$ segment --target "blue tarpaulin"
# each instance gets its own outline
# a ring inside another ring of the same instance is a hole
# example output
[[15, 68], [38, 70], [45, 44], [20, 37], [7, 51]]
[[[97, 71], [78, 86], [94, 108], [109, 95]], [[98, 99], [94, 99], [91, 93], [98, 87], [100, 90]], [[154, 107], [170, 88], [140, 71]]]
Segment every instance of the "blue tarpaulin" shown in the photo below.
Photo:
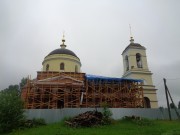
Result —
[[119, 82], [127, 81], [138, 82], [143, 82], [143, 80], [137, 79], [122, 78], [111, 77], [107, 77], [94, 75], [87, 74], [85, 75], [87, 80], [102, 81], [110, 82], [114, 81]]

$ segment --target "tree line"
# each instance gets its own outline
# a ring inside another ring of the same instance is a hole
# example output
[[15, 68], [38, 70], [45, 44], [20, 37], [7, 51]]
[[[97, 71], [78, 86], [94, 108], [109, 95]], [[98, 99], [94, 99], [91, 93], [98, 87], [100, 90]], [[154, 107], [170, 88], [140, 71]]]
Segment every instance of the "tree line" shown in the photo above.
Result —
[[180, 109], [180, 102], [179, 100], [178, 107], [174, 104], [172, 103], [170, 103], [170, 108], [175, 109], [173, 108], [177, 108]]

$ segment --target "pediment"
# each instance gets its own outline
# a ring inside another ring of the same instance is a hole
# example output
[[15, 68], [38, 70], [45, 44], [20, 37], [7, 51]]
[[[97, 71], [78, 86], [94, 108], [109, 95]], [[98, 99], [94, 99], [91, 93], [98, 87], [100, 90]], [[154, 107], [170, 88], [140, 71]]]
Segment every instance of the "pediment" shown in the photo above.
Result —
[[37, 79], [36, 84], [63, 84], [61, 85], [66, 84], [73, 84], [71, 85], [76, 84], [83, 85], [83, 81], [77, 79], [69, 76], [61, 75], [59, 76], [57, 76], [44, 79], [40, 80], [38, 80]]

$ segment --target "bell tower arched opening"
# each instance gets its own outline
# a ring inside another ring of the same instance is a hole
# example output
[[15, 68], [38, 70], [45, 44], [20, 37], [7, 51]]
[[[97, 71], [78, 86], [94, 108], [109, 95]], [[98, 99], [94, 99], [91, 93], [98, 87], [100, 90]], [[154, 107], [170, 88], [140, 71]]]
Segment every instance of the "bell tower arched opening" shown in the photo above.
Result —
[[136, 57], [137, 68], [143, 68], [141, 55], [142, 54], [138, 53], [137, 52]]
[[129, 69], [129, 62], [127, 54], [125, 57], [126, 70], [127, 72]]

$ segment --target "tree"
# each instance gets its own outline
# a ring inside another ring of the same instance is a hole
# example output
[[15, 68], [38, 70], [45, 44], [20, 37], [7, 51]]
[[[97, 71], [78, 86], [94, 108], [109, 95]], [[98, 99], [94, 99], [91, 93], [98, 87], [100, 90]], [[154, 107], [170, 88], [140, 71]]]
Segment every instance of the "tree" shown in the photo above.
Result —
[[24, 78], [24, 76], [21, 80], [20, 84], [19, 82], [20, 90], [24, 87], [27, 82], [28, 78]]
[[176, 108], [175, 104], [171, 103], [170, 104], [170, 108], [174, 109], [175, 108]]
[[0, 92], [0, 133], [11, 131], [11, 130], [16, 128], [19, 127], [24, 119], [23, 112], [23, 103], [19, 95], [19, 86], [17, 85], [10, 85], [8, 88], [1, 91]]
[[159, 108], [160, 110], [164, 110], [164, 107], [160, 106]]
[[1, 91], [14, 91], [18, 92], [19, 90], [19, 86], [17, 85], [9, 85], [9, 87]]
[[178, 109], [180, 109], [180, 100], [178, 104]]

